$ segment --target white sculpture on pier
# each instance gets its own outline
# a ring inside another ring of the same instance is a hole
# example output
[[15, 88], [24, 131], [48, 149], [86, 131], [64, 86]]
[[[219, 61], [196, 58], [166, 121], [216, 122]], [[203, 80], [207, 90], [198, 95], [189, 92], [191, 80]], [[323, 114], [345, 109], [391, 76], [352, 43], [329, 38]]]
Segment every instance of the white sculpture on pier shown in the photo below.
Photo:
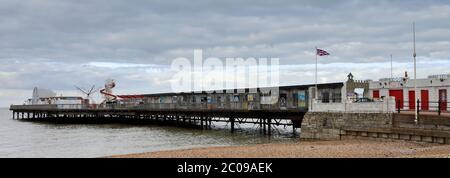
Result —
[[115, 86], [115, 81], [113, 79], [109, 79], [105, 81], [105, 88], [101, 90], [100, 89], [100, 93], [104, 95], [104, 99], [103, 103], [111, 102], [115, 102], [117, 100], [117, 96], [115, 95], [114, 95], [112, 90]]

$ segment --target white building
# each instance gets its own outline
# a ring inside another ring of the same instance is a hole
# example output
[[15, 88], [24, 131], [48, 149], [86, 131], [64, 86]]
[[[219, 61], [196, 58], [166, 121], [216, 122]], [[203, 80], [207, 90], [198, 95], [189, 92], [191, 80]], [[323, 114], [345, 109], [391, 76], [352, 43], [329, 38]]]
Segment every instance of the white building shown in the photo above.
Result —
[[415, 94], [414, 89], [414, 80], [408, 77], [407, 73], [405, 73], [405, 77], [389, 79], [381, 79], [378, 81], [369, 81], [369, 93], [370, 97], [376, 100], [384, 98], [388, 96], [393, 96], [396, 100], [396, 107], [405, 110], [414, 110], [416, 106], [417, 98], [420, 102], [420, 110], [438, 110], [438, 102], [441, 101], [441, 111], [446, 111], [448, 106], [447, 102], [450, 97], [450, 74], [428, 76], [428, 78], [416, 80], [417, 94]]

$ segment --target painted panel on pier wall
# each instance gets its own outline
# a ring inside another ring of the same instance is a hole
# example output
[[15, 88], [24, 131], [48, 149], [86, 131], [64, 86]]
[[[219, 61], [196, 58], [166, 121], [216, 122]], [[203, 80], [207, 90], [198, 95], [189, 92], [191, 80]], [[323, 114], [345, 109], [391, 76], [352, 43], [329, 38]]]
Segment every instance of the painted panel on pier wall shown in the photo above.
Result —
[[244, 94], [243, 98], [242, 96], [243, 102], [243, 106], [242, 104], [243, 108], [241, 109], [248, 110], [248, 104], [249, 106], [248, 101], [248, 96]]
[[280, 101], [279, 105], [280, 109], [286, 109], [287, 107], [287, 95], [285, 94], [280, 94], [280, 99], [279, 103]]
[[213, 109], [212, 101], [212, 97], [210, 96], [208, 96], [207, 99], [207, 108], [209, 109]]
[[306, 92], [304, 91], [299, 91], [297, 92], [298, 108], [302, 109], [306, 109]]
[[248, 110], [251, 110], [256, 109], [255, 99], [256, 99], [254, 94], [249, 94], [247, 95], [248, 105]]

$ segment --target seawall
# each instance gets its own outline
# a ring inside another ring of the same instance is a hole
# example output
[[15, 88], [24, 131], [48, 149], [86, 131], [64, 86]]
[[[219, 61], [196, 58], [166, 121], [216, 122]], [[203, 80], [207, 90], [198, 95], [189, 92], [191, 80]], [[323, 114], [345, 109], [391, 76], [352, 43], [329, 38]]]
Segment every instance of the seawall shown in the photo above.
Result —
[[450, 125], [449, 121], [443, 122], [445, 120], [450, 120], [450, 118], [441, 118], [437, 116], [431, 117], [430, 116], [422, 117], [418, 125], [411, 124], [414, 120], [414, 116], [389, 113], [355, 113], [333, 112], [310, 112], [305, 114], [301, 127], [301, 139], [328, 140], [335, 140], [361, 138], [380, 139], [402, 140], [422, 142], [446, 144], [450, 144], [450, 130], [446, 129]]

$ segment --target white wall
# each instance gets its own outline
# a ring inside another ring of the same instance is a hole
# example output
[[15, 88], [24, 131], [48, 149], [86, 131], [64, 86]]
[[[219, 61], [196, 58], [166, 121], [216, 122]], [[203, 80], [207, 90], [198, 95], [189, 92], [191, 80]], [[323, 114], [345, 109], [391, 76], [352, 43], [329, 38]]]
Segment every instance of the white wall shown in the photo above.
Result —
[[311, 112], [338, 112], [359, 113], [390, 113], [395, 112], [395, 101], [393, 97], [388, 98], [390, 99], [385, 99], [384, 101], [374, 102], [368, 102], [352, 103], [348, 102], [338, 103], [327, 103], [313, 102]]

